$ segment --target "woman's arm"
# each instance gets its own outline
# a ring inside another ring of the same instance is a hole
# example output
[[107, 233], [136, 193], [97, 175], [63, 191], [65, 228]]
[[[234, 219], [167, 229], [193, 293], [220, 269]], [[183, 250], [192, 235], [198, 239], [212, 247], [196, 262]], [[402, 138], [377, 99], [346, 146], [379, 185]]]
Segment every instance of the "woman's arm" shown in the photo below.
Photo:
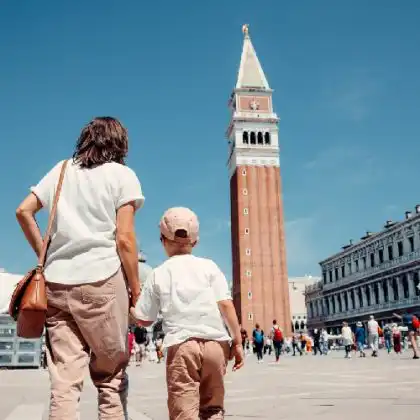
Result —
[[35, 218], [35, 214], [42, 208], [42, 204], [35, 194], [31, 192], [18, 207], [16, 211], [16, 217], [27, 240], [38, 257], [40, 255], [42, 247], [42, 236], [38, 225]]
[[136, 208], [134, 202], [131, 202], [117, 209], [116, 232], [116, 239], [117, 249], [131, 293], [131, 303], [134, 307], [140, 295], [140, 283], [138, 265], [138, 255], [135, 231], [135, 214]]

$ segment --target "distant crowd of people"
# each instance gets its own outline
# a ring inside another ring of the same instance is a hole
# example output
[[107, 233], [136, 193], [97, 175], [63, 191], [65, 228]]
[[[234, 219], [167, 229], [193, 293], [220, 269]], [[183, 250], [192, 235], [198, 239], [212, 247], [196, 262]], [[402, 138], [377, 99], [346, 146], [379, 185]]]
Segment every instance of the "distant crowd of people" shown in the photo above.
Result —
[[325, 328], [313, 330], [309, 333], [299, 332], [287, 337], [274, 319], [273, 326], [267, 335], [257, 322], [251, 335], [241, 326], [242, 345], [246, 355], [255, 354], [257, 358], [258, 363], [262, 363], [265, 355], [271, 356], [273, 352], [278, 363], [281, 355], [301, 356], [305, 354], [324, 355], [329, 354], [331, 350], [344, 349], [345, 358], [351, 358], [353, 352], [358, 353], [361, 358], [366, 357], [366, 349], [371, 349], [371, 357], [378, 357], [380, 347], [385, 347], [388, 353], [394, 352], [399, 355], [411, 345], [413, 353], [413, 359], [419, 359], [417, 340], [420, 326], [420, 322], [416, 315], [410, 314], [399, 315], [393, 314], [397, 322], [386, 324], [381, 327], [372, 314], [367, 324], [367, 329], [360, 320], [351, 328], [348, 322], [343, 322], [340, 334], [329, 334]]
[[146, 328], [141, 326], [131, 327], [128, 334], [128, 343], [130, 358], [130, 364], [134, 364], [139, 367], [145, 359], [151, 362], [161, 363], [164, 358], [163, 344], [164, 334], [160, 332], [155, 339], [151, 338], [150, 337]]
[[401, 315], [394, 313], [393, 315], [400, 323], [395, 322], [386, 324], [381, 327], [372, 314], [367, 325], [367, 332], [362, 323], [358, 321], [353, 331], [347, 322], [343, 322], [340, 338], [345, 349], [345, 358], [351, 358], [352, 350], [357, 351], [361, 357], [366, 357], [365, 349], [367, 344], [372, 350], [372, 357], [378, 357], [379, 346], [382, 345], [387, 349], [388, 354], [393, 351], [397, 354], [401, 354], [403, 349], [407, 350], [410, 342], [413, 353], [413, 359], [419, 359], [419, 354], [417, 341], [420, 324], [419, 320], [415, 314], [407, 314]]

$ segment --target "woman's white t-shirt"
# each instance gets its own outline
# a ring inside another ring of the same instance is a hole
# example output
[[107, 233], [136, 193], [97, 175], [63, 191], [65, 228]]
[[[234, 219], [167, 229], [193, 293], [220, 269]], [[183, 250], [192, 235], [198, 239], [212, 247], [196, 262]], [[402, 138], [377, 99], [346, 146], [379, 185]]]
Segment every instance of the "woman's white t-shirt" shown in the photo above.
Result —
[[[144, 201], [140, 183], [135, 173], [128, 167], [114, 162], [106, 163], [91, 169], [83, 169], [72, 161], [68, 162], [64, 179], [46, 262], [45, 275], [48, 282], [71, 285], [97, 282], [108, 278], [117, 272], [121, 264], [116, 247], [116, 213], [118, 208], [130, 202], [134, 202], [136, 208], [140, 208]], [[59, 162], [31, 191], [38, 197], [44, 207], [51, 211], [55, 192], [63, 162]]]

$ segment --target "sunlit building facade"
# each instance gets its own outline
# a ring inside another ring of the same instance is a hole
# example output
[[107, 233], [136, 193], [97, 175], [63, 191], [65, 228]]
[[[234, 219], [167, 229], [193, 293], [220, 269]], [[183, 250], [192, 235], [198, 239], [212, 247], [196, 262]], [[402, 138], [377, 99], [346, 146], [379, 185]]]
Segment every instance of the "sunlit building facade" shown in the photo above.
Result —
[[291, 323], [291, 327], [292, 331], [296, 333], [303, 332], [307, 332], [307, 311], [305, 303], [305, 293], [306, 287], [312, 285], [316, 283], [320, 280], [320, 277], [315, 277], [308, 275], [300, 277], [289, 277], [288, 281], [289, 289], [289, 299], [292, 319]]
[[406, 212], [404, 221], [398, 222], [387, 221], [382, 231], [375, 234], [369, 232], [357, 243], [350, 243], [343, 247], [342, 251], [320, 262], [322, 277], [317, 283], [306, 287], [305, 293], [308, 316], [308, 329], [325, 327], [332, 332], [337, 332], [345, 320], [352, 324], [359, 320], [366, 322], [371, 314], [381, 323], [391, 322], [394, 313], [410, 312], [415, 313], [420, 312], [420, 205], [417, 205], [414, 212]]

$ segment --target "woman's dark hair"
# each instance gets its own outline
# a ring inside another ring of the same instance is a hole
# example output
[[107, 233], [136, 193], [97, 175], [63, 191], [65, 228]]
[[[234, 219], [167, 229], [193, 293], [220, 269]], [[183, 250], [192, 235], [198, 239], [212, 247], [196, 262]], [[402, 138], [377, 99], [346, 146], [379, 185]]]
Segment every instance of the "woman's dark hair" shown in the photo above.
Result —
[[73, 161], [78, 164], [83, 168], [92, 168], [108, 162], [116, 162], [121, 164], [125, 164], [124, 160], [128, 151], [128, 136], [127, 131], [117, 119], [110, 117], [97, 117], [85, 126], [82, 131], [76, 145], [75, 151], [73, 155]]

